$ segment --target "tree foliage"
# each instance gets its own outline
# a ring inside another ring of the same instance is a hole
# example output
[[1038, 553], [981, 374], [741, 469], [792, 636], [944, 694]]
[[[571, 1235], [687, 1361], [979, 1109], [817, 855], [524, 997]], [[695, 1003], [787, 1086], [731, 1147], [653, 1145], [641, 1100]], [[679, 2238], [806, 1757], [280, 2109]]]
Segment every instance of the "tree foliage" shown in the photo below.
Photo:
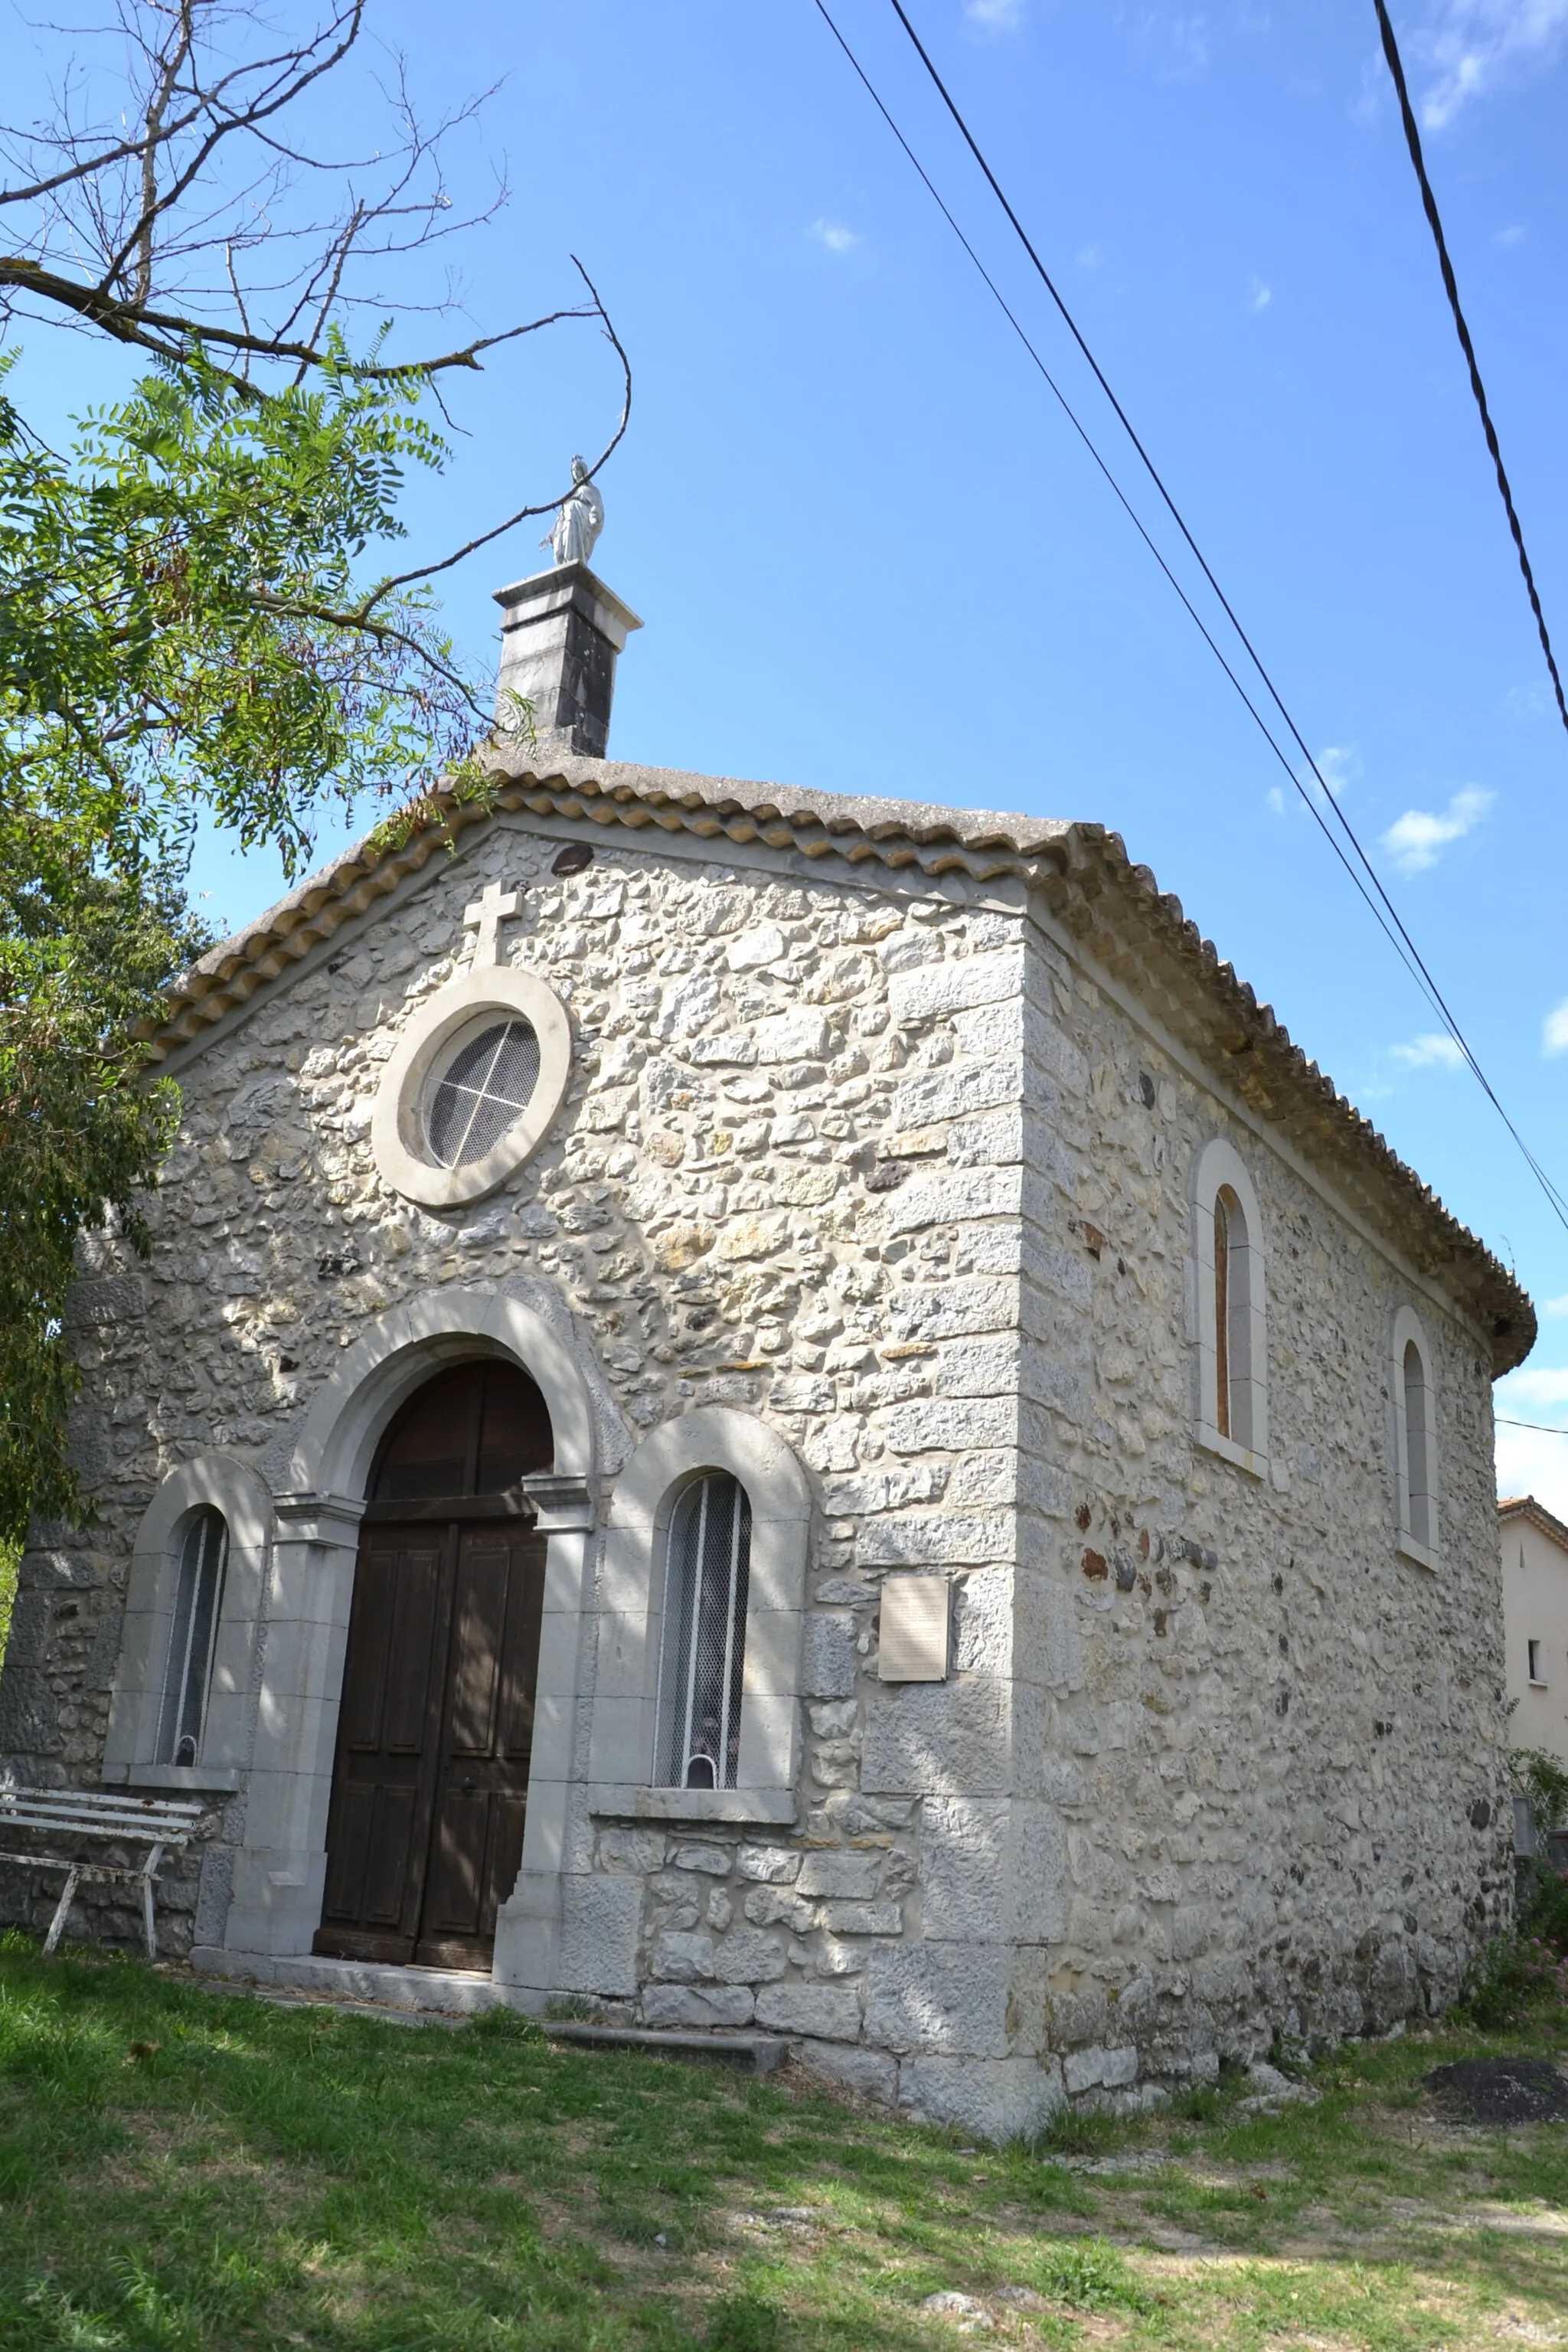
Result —
[[1510, 1762], [1515, 1782], [1530, 1800], [1537, 1833], [1542, 1835], [1563, 1827], [1568, 1821], [1568, 1769], [1557, 1757], [1541, 1748], [1521, 1748], [1511, 1751]]
[[[135, 1037], [155, 1016], [162, 987], [205, 942], [179, 887], [196, 827], [214, 822], [301, 868], [326, 806], [419, 803], [437, 776], [483, 791], [474, 750], [490, 728], [483, 700], [441, 631], [433, 580], [520, 521], [551, 511], [565, 490], [529, 502], [441, 555], [395, 567], [407, 478], [446, 464], [444, 383], [505, 347], [570, 319], [595, 321], [615, 349], [624, 384], [620, 418], [595, 471], [626, 429], [630, 371], [595, 289], [577, 264], [586, 299], [446, 350], [394, 357], [397, 311], [377, 273], [446, 241], [458, 226], [439, 161], [442, 140], [471, 110], [427, 131], [395, 76], [391, 132], [368, 163], [313, 151], [308, 141], [323, 77], [343, 71], [363, 35], [368, 0], [353, 1], [293, 42], [232, 0], [121, 0], [109, 78], [98, 33], [71, 36], [52, 119], [0, 131], [0, 223], [16, 249], [0, 259], [0, 1541], [21, 1533], [30, 1510], [59, 1517], [82, 1508], [63, 1433], [77, 1378], [66, 1314], [79, 1235], [107, 1221], [134, 1247], [144, 1242], [138, 1208], [179, 1116], [175, 1087], [148, 1082]], [[120, 399], [85, 409], [64, 451], [28, 425], [14, 395], [22, 325], [114, 341], [146, 355], [146, 373]]]
[[8, 817], [0, 855], [0, 1393], [6, 1408], [0, 1432], [0, 1541], [21, 1534], [29, 1512], [65, 1513], [76, 1501], [76, 1482], [60, 1438], [78, 1377], [63, 1318], [79, 1231], [112, 1219], [134, 1247], [144, 1242], [136, 1199], [159, 1161], [179, 1114], [174, 1085], [138, 1084], [140, 1057], [129, 1031], [153, 1009], [160, 982], [205, 943], [168, 873], [121, 874], [86, 856], [63, 828], [42, 835]]
[[251, 845], [271, 841], [293, 866], [306, 853], [323, 792], [350, 801], [404, 789], [410, 776], [462, 756], [476, 729], [472, 698], [421, 598], [407, 593], [352, 630], [336, 617], [355, 598], [354, 561], [368, 545], [401, 535], [395, 509], [405, 465], [440, 466], [444, 446], [414, 408], [409, 386], [363, 383], [345, 371], [257, 402], [191, 357], [143, 382], [125, 403], [90, 414], [67, 462], [32, 438], [0, 387], [0, 712], [5, 772], [37, 817], [89, 841], [118, 865], [182, 846], [203, 812]]

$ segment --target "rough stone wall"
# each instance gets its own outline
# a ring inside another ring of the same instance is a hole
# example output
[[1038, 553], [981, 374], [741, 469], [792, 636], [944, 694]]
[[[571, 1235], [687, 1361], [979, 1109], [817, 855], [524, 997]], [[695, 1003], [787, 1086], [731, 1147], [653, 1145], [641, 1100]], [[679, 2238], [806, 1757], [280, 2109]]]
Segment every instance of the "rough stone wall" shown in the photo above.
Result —
[[[1070, 2093], [1124, 2083], [1135, 2044], [1145, 2073], [1174, 2076], [1266, 2047], [1272, 2034], [1316, 2048], [1452, 1999], [1471, 1948], [1507, 1917], [1511, 1891], [1497, 1551], [1493, 1531], [1490, 1370], [1482, 1339], [1404, 1274], [1077, 971], [1047, 953], [1031, 1059], [1023, 1303], [1026, 1398], [1038, 1400], [1035, 1443], [1064, 1479], [1021, 1538], [1036, 1589], [1016, 1596], [1016, 1673], [1031, 1681], [1030, 1624], [1058, 1628], [1037, 1675], [1046, 1707], [1040, 1792], [1051, 1801], [1055, 1906], [1039, 1978]], [[1269, 1477], [1263, 1482], [1193, 1444], [1195, 1309], [1191, 1205], [1196, 1156], [1216, 1133], [1236, 1145], [1254, 1179], [1267, 1244]], [[1402, 1303], [1415, 1307], [1431, 1343], [1437, 1399], [1441, 1566], [1430, 1571], [1398, 1552], [1390, 1391], [1392, 1318]]]
[[[150, 1265], [99, 1244], [74, 1308], [88, 1386], [76, 1439], [102, 1522], [30, 1554], [0, 1702], [0, 1740], [32, 1777], [92, 1780], [101, 1749], [131, 1538], [157, 1482], [177, 1463], [216, 1447], [278, 1465], [305, 1402], [371, 1317], [443, 1283], [547, 1286], [567, 1302], [599, 1395], [611, 1475], [638, 1433], [700, 1402], [756, 1411], [794, 1443], [820, 1493], [805, 1633], [806, 1765], [796, 1834], [575, 1824], [604, 1878], [641, 1881], [635, 1956], [611, 1951], [589, 1908], [563, 1947], [569, 1984], [639, 2003], [651, 2023], [765, 2023], [801, 2036], [847, 2080], [985, 2130], [1032, 2129], [1062, 2093], [1121, 2097], [1136, 2075], [1213, 2071], [1219, 2053], [1376, 2026], [1451, 1990], [1468, 1942], [1507, 1895], [1494, 1820], [1502, 1775], [1488, 1378], [1475, 1341], [1416, 1295], [1436, 1356], [1446, 1519], [1436, 1576], [1396, 1557], [1388, 1462], [1387, 1325], [1404, 1290], [1385, 1261], [1136, 1029], [1005, 897], [986, 905], [957, 879], [922, 899], [880, 873], [870, 886], [611, 836], [584, 874], [553, 877], [555, 841], [502, 820], [467, 855], [212, 1040], [185, 1070], [186, 1118], [154, 1203]], [[574, 1009], [579, 1055], [554, 1133], [501, 1192], [463, 1213], [427, 1214], [385, 1191], [369, 1153], [370, 1103], [404, 1019], [464, 961], [463, 905], [490, 877], [527, 886], [503, 952], [544, 972]], [[1231, 1133], [1254, 1175], [1268, 1232], [1272, 1482], [1265, 1486], [1193, 1446], [1188, 1268], [1192, 1155], [1214, 1131]], [[953, 1673], [946, 1685], [886, 1689], [875, 1678], [879, 1579], [910, 1564], [947, 1573], [955, 1587]], [[217, 1939], [242, 1800], [161, 1905], [171, 1949]]]

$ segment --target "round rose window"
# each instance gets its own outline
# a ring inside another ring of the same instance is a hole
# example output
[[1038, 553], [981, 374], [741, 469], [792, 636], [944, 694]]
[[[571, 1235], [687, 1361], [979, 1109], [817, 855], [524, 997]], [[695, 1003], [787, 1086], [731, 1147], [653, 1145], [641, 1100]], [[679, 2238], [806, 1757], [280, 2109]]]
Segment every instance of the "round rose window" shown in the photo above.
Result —
[[455, 1208], [483, 1197], [506, 1181], [540, 1145], [563, 1107], [572, 1071], [572, 1029], [565, 1005], [543, 979], [524, 968], [486, 965], [447, 985], [415, 1011], [383, 1074], [372, 1120], [371, 1141], [383, 1179], [404, 1195], [431, 1208]]
[[442, 1168], [465, 1167], [486, 1157], [527, 1107], [538, 1082], [541, 1059], [539, 1039], [528, 1021], [518, 1018], [485, 1023], [462, 1038], [431, 1088], [427, 1115], [427, 1135], [432, 1160]]

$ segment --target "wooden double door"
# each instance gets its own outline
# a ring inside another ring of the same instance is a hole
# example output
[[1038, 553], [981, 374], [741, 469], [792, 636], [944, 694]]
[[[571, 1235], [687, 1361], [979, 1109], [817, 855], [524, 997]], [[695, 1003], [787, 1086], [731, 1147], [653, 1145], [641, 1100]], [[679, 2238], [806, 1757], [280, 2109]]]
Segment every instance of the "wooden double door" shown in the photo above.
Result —
[[[445, 1968], [489, 1968], [498, 1907], [511, 1891], [521, 1861], [544, 1585], [545, 1548], [517, 1480], [539, 1464], [540, 1433], [514, 1442], [537, 1416], [518, 1411], [520, 1371], [505, 1366], [465, 1366], [420, 1394], [382, 1449], [362, 1535], [350, 1620], [329, 1827], [326, 1887], [316, 1951], [341, 1957]], [[459, 1482], [475, 1492], [418, 1496], [411, 1487]]]

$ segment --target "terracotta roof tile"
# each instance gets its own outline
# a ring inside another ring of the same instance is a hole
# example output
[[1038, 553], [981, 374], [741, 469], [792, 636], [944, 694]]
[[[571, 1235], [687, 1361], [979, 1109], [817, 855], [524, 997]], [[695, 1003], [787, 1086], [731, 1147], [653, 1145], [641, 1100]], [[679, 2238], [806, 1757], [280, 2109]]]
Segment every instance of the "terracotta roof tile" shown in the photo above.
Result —
[[1139, 996], [1192, 1049], [1218, 1055], [1236, 1090], [1312, 1159], [1329, 1163], [1362, 1213], [1480, 1320], [1490, 1335], [1494, 1372], [1508, 1370], [1526, 1357], [1537, 1333], [1533, 1307], [1516, 1279], [1456, 1218], [1303, 1052], [1144, 866], [1131, 862], [1120, 835], [1100, 825], [801, 789], [610, 761], [568, 759], [537, 772], [493, 764], [494, 793], [488, 805], [437, 794], [430, 819], [400, 842], [384, 829], [348, 850], [193, 966], [170, 987], [168, 1019], [146, 1037], [151, 1059], [164, 1059], [478, 826], [495, 810], [527, 810], [553, 821], [613, 830], [691, 833], [913, 875], [962, 871], [980, 880], [1011, 873], [1037, 891], [1077, 940]]

